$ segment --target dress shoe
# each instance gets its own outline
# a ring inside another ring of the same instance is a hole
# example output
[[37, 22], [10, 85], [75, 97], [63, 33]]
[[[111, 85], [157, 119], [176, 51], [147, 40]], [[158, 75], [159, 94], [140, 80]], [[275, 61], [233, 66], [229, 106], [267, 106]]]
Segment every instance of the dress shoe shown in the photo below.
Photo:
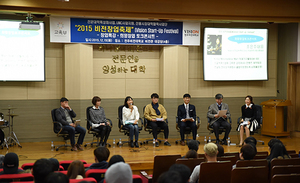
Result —
[[83, 149], [80, 144], [76, 144], [77, 149], [83, 151]]
[[171, 144], [167, 141], [165, 141], [164, 144], [166, 146], [171, 146]]
[[76, 145], [72, 145], [72, 149], [70, 150], [74, 151], [77, 151], [77, 149]]
[[216, 142], [216, 144], [219, 144], [220, 142], [221, 141], [217, 139]]
[[139, 144], [138, 141], [134, 141], [136, 142], [134, 144], [136, 148], [139, 148]]
[[223, 145], [228, 145], [227, 141], [223, 139], [222, 142]]
[[159, 147], [159, 142], [155, 142], [155, 146], [158, 147]]
[[183, 141], [181, 141], [181, 145], [184, 146], [185, 146], [185, 142]]
[[134, 145], [133, 141], [130, 141], [130, 147], [133, 148], [134, 146]]

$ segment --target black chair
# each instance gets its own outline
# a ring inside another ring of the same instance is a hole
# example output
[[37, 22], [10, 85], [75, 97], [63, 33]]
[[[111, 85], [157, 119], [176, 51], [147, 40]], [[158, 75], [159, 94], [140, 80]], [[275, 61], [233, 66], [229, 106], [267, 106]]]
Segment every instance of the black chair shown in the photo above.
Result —
[[[256, 132], [250, 132], [250, 135], [253, 135], [254, 133], [258, 133], [258, 129], [260, 129], [262, 125], [262, 119], [263, 121], [262, 113], [262, 109], [260, 105], [255, 105], [256, 109], [256, 119], [259, 125], [257, 127], [255, 131]], [[239, 126], [240, 122], [242, 117], [239, 117], [237, 121], [237, 125]], [[263, 145], [264, 145], [264, 141], [260, 140], [257, 140], [257, 142], [261, 142], [262, 144]]]
[[[129, 129], [123, 125], [122, 117], [123, 109], [124, 105], [122, 105], [118, 107], [118, 123], [119, 131], [120, 133], [124, 133], [124, 135], [127, 135], [129, 139]], [[143, 121], [140, 117], [139, 122], [140, 126], [138, 127], [139, 131], [140, 132], [143, 128]], [[127, 141], [121, 141], [122, 144], [127, 143], [129, 144], [130, 143], [130, 139]], [[139, 142], [141, 146], [144, 143], [140, 142]], [[119, 142], [117, 142], [117, 145], [119, 145]]]
[[[93, 139], [92, 142], [88, 143], [85, 144], [84, 147], [88, 147], [86, 146], [89, 145], [94, 146], [92, 145], [96, 144], [96, 146], [100, 146], [99, 145], [100, 134], [101, 130], [97, 128], [92, 128], [92, 123], [91, 118], [89, 112], [89, 110], [94, 106], [89, 106], [89, 108], [88, 106], [86, 110], [87, 124], [88, 134], [92, 134], [93, 135]], [[109, 122], [112, 129], [112, 121], [110, 119], [106, 118]], [[97, 141], [95, 142], [94, 143], [94, 139], [96, 136]], [[111, 147], [111, 144], [107, 143], [108, 147]]]
[[[142, 117], [144, 118], [144, 130], [150, 134], [154, 133], [152, 131], [152, 126], [148, 125], [149, 121], [144, 117], [146, 116]], [[142, 143], [146, 144], [144, 143], [148, 144], [148, 142], [153, 142], [153, 138], [151, 139], [147, 139]], [[159, 127], [157, 129], [157, 134], [158, 134], [164, 131], [164, 130]], [[157, 140], [160, 144], [162, 141], [163, 140], [157, 139]], [[146, 106], [144, 106], [143, 109], [143, 114], [144, 112]], [[166, 119], [166, 123], [168, 124], [168, 119]]]
[[[67, 144], [67, 140], [71, 139], [70, 138], [68, 132], [69, 131], [63, 131], [63, 125], [59, 122], [57, 120], [55, 115], [55, 111], [58, 109], [53, 109], [51, 112], [53, 123], [53, 129], [54, 133], [56, 133], [58, 137], [63, 137], [63, 138], [65, 142], [65, 144], [57, 146], [55, 146], [56, 151], [60, 150], [59, 149], [59, 148], [64, 147], [71, 147], [71, 145]], [[79, 133], [75, 131], [75, 137], [77, 137]]]
[[[209, 118], [207, 118], [208, 122], [207, 124], [207, 128], [210, 133], [209, 134], [215, 133], [214, 132], [214, 130], [211, 124], [210, 125], [211, 119]], [[224, 127], [220, 126], [219, 130], [219, 134], [222, 134], [224, 132], [225, 134], [226, 130]], [[228, 120], [231, 126], [232, 122], [231, 117], [227, 117], [227, 122]], [[216, 139], [211, 139], [211, 142], [216, 141]], [[209, 141], [208, 139], [207, 142]]]
[[[187, 144], [190, 140], [193, 140], [188, 138], [192, 131], [192, 129], [188, 126], [187, 126], [184, 133], [186, 135], [184, 140]], [[197, 130], [198, 130], [201, 124], [201, 121], [199, 117], [197, 115], [196, 117], [196, 122]], [[179, 133], [180, 133], [180, 126], [178, 124], [178, 118], [176, 115], [176, 128]], [[182, 140], [180, 139], [181, 140], [176, 140], [175, 143], [177, 144]]]

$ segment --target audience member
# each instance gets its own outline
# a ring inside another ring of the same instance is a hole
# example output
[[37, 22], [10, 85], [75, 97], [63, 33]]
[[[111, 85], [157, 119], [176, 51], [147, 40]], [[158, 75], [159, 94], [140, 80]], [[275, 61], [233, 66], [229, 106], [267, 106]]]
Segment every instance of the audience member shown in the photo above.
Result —
[[270, 155], [266, 158], [269, 162], [273, 159], [275, 158], [282, 159], [289, 159], [291, 158], [287, 152], [287, 151], [284, 145], [280, 142], [276, 143], [275, 142], [272, 146], [272, 147], [270, 151]]
[[68, 176], [62, 173], [58, 172], [53, 172], [49, 174], [45, 179], [45, 183], [69, 183], [69, 179]]
[[0, 175], [5, 174], [17, 174], [21, 172], [23, 172], [23, 170], [19, 169], [18, 170], [19, 164], [19, 159], [17, 154], [12, 152], [8, 153], [7, 153], [4, 158], [3, 163], [3, 170], [1, 173], [0, 171]]
[[94, 153], [95, 163], [94, 163], [88, 168], [85, 170], [94, 169], [107, 169], [108, 165], [107, 161], [109, 157], [110, 153], [109, 149], [107, 147], [103, 146], [99, 147], [94, 150]]
[[251, 160], [255, 157], [256, 153], [256, 151], [254, 147], [250, 144], [246, 144], [241, 147], [239, 156], [241, 160]]
[[69, 178], [70, 179], [81, 179], [85, 178], [85, 169], [82, 161], [78, 160], [73, 161], [70, 165], [69, 164], [67, 175]]
[[220, 157], [224, 156], [224, 150], [223, 146], [222, 146], [219, 144], [217, 144], [218, 149], [218, 153], [217, 157]]
[[48, 160], [53, 164], [53, 171], [59, 171], [59, 161], [57, 159], [53, 158], [49, 158]]
[[269, 150], [271, 150], [274, 144], [277, 143], [281, 143], [282, 145], [282, 143], [279, 139], [275, 138], [271, 139], [268, 143]]
[[45, 182], [45, 178], [52, 172], [53, 172], [53, 166], [51, 162], [47, 159], [38, 159], [34, 164], [32, 169], [32, 173], [34, 177], [34, 182], [37, 183], [43, 183]]
[[124, 162], [125, 164], [125, 162], [124, 158], [120, 155], [113, 155], [110, 159], [108, 163], [107, 169], [108, 168], [112, 165], [119, 162]]
[[168, 124], [166, 122], [167, 117], [167, 113], [163, 105], [159, 104], [158, 105], [159, 97], [157, 93], [153, 93], [151, 96], [151, 98], [152, 102], [146, 106], [144, 110], [144, 114], [145, 118], [149, 121], [149, 124], [148, 125], [152, 127], [153, 137], [155, 140], [155, 146], [158, 147], [159, 145], [158, 141], [157, 140], [157, 129], [159, 126], [162, 130], [163, 128], [165, 140], [164, 145], [169, 146], [171, 146], [172, 145], [168, 142], [169, 130]]
[[191, 172], [190, 168], [185, 165], [181, 164], [173, 164], [169, 169], [169, 171], [177, 171], [181, 176], [182, 183], [187, 183], [191, 174]]
[[131, 167], [127, 164], [122, 162], [118, 162], [110, 166], [107, 170], [105, 174], [105, 179], [107, 183], [132, 183], [132, 172]]
[[163, 173], [159, 176], [158, 180], [158, 183], [183, 183], [180, 173], [177, 171], [168, 171]]
[[90, 118], [90, 119], [92, 123], [92, 128], [96, 128], [100, 130], [100, 143], [98, 143], [102, 146], [106, 146], [107, 141], [110, 134], [111, 130], [110, 124], [106, 118], [103, 107], [100, 106], [101, 102], [101, 98], [97, 96], [94, 96], [92, 100], [92, 104], [95, 105], [89, 110]]
[[[217, 162], [217, 160], [218, 148], [216, 144], [212, 143], [209, 143], [204, 146], [204, 148], [205, 156], [207, 160], [207, 162]], [[194, 183], [198, 181], [199, 177], [200, 169], [201, 164], [199, 165], [197, 165], [194, 169], [190, 177], [190, 181], [188, 182], [193, 183]]]
[[254, 137], [250, 136], [251, 137], [247, 137], [244, 141], [244, 144], [242, 145], [251, 143], [254, 144], [256, 146], [257, 145], [257, 141]]
[[197, 152], [193, 150], [189, 150], [184, 157], [187, 158], [197, 158], [198, 156]]
[[199, 146], [199, 142], [196, 140], [192, 140], [188, 142], [188, 149], [191, 150], [195, 150], [197, 153]]

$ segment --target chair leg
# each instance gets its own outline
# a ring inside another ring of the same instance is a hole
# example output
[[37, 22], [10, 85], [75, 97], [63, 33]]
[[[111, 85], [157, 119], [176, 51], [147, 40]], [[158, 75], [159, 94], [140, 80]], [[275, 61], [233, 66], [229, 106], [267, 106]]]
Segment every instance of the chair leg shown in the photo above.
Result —
[[94, 141], [94, 137], [97, 135], [93, 134], [93, 137], [92, 142], [88, 143], [85, 144], [84, 147], [88, 147], [86, 146], [89, 145], [94, 146], [92, 145], [96, 144], [96, 146], [99, 146], [99, 141], [100, 137], [96, 137], [97, 141], [95, 142]]
[[65, 140], [65, 144], [57, 146], [55, 146], [55, 150], [58, 151], [60, 149], [58, 148], [65, 147], [70, 147], [72, 146], [68, 144], [67, 141], [68, 140]]

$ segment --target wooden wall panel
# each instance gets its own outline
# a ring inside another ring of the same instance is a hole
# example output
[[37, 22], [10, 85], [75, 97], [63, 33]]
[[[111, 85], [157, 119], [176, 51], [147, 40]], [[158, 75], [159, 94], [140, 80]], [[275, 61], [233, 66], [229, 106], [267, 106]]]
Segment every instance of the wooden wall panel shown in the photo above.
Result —
[[213, 82], [209, 81], [205, 81], [201, 78], [195, 78], [197, 79], [192, 78], [194, 79], [189, 79], [189, 92], [192, 97], [211, 97], [215, 95], [213, 92]]
[[146, 78], [148, 79], [126, 79], [125, 94], [123, 97], [130, 96], [133, 98], [146, 98], [147, 96], [150, 97], [152, 93], [159, 93], [158, 82], [159, 84], [159, 79], [152, 79]]
[[125, 95], [125, 80], [123, 79], [94, 79], [93, 90], [93, 95], [96, 95], [102, 98], [123, 98]]
[[10, 99], [19, 100], [26, 100], [28, 96], [27, 86], [27, 82], [0, 82], [0, 99], [3, 100], [12, 100]]
[[63, 73], [62, 69], [63, 67], [63, 62], [62, 58], [45, 58], [45, 66], [46, 78], [53, 79], [62, 79], [63, 77]]
[[47, 79], [47, 82], [28, 82], [28, 99], [57, 99], [62, 97], [63, 95], [62, 90], [62, 79]]
[[258, 81], [260, 82], [250, 81], [248, 83], [248, 90], [247, 92], [253, 96], [264, 97], [269, 96], [276, 96], [277, 88], [277, 81], [278, 80], [269, 78], [269, 80], [267, 81]]

